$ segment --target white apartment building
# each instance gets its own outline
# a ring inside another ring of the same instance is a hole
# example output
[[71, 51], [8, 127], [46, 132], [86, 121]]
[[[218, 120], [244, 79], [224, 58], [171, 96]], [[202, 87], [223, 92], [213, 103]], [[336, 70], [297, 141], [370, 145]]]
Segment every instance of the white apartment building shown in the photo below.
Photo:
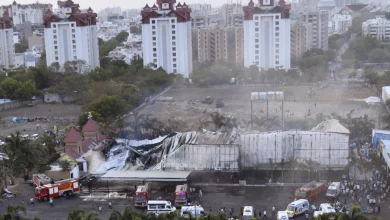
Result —
[[369, 36], [374, 38], [378, 40], [389, 40], [390, 38], [390, 21], [386, 19], [387, 18], [383, 15], [379, 15], [374, 18], [375, 19], [370, 19], [362, 23], [362, 32], [364, 36]]
[[43, 4], [39, 3], [27, 4], [24, 5], [16, 3], [16, 1], [15, 1], [11, 4], [13, 5], [5, 6], [0, 6], [0, 14], [3, 14], [7, 9], [13, 20], [13, 25], [23, 24], [23, 23], [27, 22], [31, 22], [32, 25], [41, 25], [43, 24], [43, 20], [44, 14], [48, 9], [52, 10], [52, 5], [50, 4]]
[[277, 68], [290, 69], [290, 59], [291, 55], [290, 48], [290, 19], [289, 15], [290, 5], [288, 5], [282, 0], [278, 2], [275, 0], [259, 0], [259, 7], [255, 7], [254, 2], [250, 0], [249, 5], [244, 7], [244, 49], [244, 64], [247, 68], [252, 65], [257, 65], [261, 69]]
[[161, 67], [169, 73], [178, 73], [188, 77], [192, 71], [192, 45], [191, 22], [191, 10], [184, 2], [183, 6], [180, 2], [175, 6], [176, 0], [157, 0], [157, 4], [150, 7], [146, 5], [141, 12], [142, 18], [142, 38], [143, 56], [144, 66], [148, 65], [152, 63], [156, 68]]
[[[86, 66], [82, 69], [86, 71], [100, 66], [99, 59], [99, 54], [97, 32], [96, 22], [97, 14], [93, 12], [91, 8], [86, 11], [81, 11], [78, 4], [74, 4], [71, 0], [66, 1], [58, 1], [59, 9], [57, 13], [54, 13], [49, 10], [46, 14], [44, 23], [45, 27], [44, 31], [46, 56], [47, 66], [49, 66], [53, 63], [58, 62], [62, 67], [66, 62], [71, 61], [82, 60], [86, 62]], [[84, 71], [80, 70], [78, 71], [82, 72]]]
[[352, 16], [350, 15], [339, 14], [335, 14], [332, 19], [332, 29], [335, 33], [342, 34], [348, 31], [352, 24]]
[[0, 66], [7, 68], [14, 66], [15, 62], [15, 57], [13, 39], [13, 30], [12, 19], [9, 15], [8, 11], [5, 11], [2, 17], [0, 17]]

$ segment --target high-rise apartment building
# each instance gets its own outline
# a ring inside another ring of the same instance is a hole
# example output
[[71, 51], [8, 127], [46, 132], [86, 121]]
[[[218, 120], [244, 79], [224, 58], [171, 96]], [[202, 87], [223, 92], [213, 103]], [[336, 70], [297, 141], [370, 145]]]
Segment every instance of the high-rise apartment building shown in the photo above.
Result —
[[5, 6], [0, 6], [0, 14], [2, 14], [7, 10], [13, 20], [13, 25], [23, 24], [23, 23], [27, 22], [31, 22], [32, 25], [41, 25], [43, 24], [43, 20], [44, 14], [48, 9], [52, 10], [52, 5], [50, 4], [43, 4], [39, 3], [27, 4], [24, 5], [16, 3], [16, 1], [15, 1], [11, 4], [13, 5]]
[[302, 22], [300, 21], [295, 20], [291, 21], [291, 53], [292, 57], [298, 58], [302, 56], [304, 52], [308, 51], [309, 50], [313, 47], [313, 24], [309, 23]]
[[195, 62], [203, 63], [213, 61], [217, 61], [219, 60], [237, 64], [238, 65], [243, 65], [244, 55], [244, 33], [242, 27], [216, 27], [212, 28], [211, 27], [207, 28], [198, 28], [192, 30], [193, 38], [192, 40], [193, 44], [193, 58]]
[[290, 48], [290, 5], [287, 5], [284, 0], [279, 0], [279, 3], [274, 0], [259, 0], [259, 7], [255, 7], [254, 1], [250, 0], [249, 5], [244, 7], [245, 18], [244, 23], [244, 64], [247, 68], [252, 65], [257, 65], [261, 69], [277, 68], [288, 69], [290, 68], [290, 59], [291, 55]]
[[305, 13], [297, 14], [295, 19], [291, 23], [291, 53], [292, 57], [298, 58], [302, 56], [304, 52], [305, 52], [313, 48], [318, 48], [324, 50], [328, 50], [328, 12], [324, 10], [320, 11], [308, 12]]
[[143, 57], [144, 65], [153, 64], [156, 68], [161, 67], [169, 73], [177, 73], [182, 74], [187, 78], [192, 71], [192, 44], [191, 21], [191, 10], [185, 2], [184, 4], [178, 3], [176, 6], [176, 0], [157, 0], [157, 5], [150, 6], [146, 5], [141, 12], [142, 20], [142, 37]]
[[9, 68], [14, 65], [15, 62], [13, 40], [13, 28], [12, 19], [9, 14], [6, 10], [1, 18], [0, 16], [0, 66], [7, 68]]
[[55, 13], [49, 10], [46, 13], [44, 20], [45, 29], [44, 30], [46, 57], [47, 65], [57, 62], [62, 66], [68, 61], [82, 60], [86, 62], [86, 66], [83, 66], [83, 70], [79, 69], [78, 72], [83, 72], [100, 66], [99, 62], [99, 53], [96, 22], [97, 14], [90, 8], [87, 10], [80, 10], [79, 5], [70, 0], [65, 1], [58, 1], [59, 10]]

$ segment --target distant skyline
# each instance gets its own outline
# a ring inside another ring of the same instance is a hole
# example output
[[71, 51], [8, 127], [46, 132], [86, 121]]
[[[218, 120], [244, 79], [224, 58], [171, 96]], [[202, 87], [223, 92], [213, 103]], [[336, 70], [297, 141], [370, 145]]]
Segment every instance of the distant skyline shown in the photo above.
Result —
[[[155, 0], [99, 0], [72, 0], [76, 3], [80, 4], [81, 9], [85, 9], [90, 7], [96, 12], [108, 7], [120, 7], [123, 9], [139, 9], [143, 7], [147, 4], [152, 5], [157, 1]], [[188, 4], [192, 4], [196, 3], [203, 4], [205, 3], [210, 4], [214, 7], [215, 6], [219, 6], [226, 3], [231, 2], [231, 1], [236, 4], [237, 0], [182, 0], [175, 0], [182, 3], [185, 2]], [[22, 4], [27, 4], [36, 3], [36, 0], [16, 0], [17, 3]], [[55, 7], [57, 7], [57, 0], [39, 0], [40, 3], [51, 3]], [[2, 0], [0, 5], [8, 5], [13, 3], [13, 0]], [[243, 5], [247, 5], [250, 0], [241, 0]], [[240, 4], [240, 0], [238, 1]]]

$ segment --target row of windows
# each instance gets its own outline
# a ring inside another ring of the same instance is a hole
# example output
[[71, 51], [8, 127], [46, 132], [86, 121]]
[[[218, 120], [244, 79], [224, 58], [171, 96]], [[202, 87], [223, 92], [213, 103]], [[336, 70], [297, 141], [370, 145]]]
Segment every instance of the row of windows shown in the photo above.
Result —
[[[58, 32], [54, 29], [53, 32], [55, 34]], [[72, 33], [75, 33], [75, 29], [72, 29]]]
[[[171, 19], [171, 23], [175, 23], [177, 21], [175, 19]], [[156, 20], [152, 20], [152, 24], [155, 24], [156, 22]]]
[[[52, 27], [55, 28], [58, 26], [55, 24], [53, 24]], [[71, 27], [74, 27], [74, 23], [73, 24], [72, 22]]]
[[[152, 25], [152, 30], [155, 30], [156, 28], [156, 26], [154, 25]], [[175, 29], [175, 25], [172, 25], [172, 29]]]
[[[255, 16], [255, 20], [259, 20], [260, 18], [260, 16]], [[276, 17], [275, 15], [275, 19], [279, 19], [279, 18], [278, 14]]]

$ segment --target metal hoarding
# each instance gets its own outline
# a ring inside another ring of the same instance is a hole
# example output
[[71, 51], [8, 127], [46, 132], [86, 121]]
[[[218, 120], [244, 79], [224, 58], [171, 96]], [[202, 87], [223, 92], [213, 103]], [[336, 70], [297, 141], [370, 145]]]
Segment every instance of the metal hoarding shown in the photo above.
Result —
[[298, 161], [304, 163], [305, 160], [311, 160], [318, 163], [322, 167], [327, 167], [335, 169], [342, 169], [348, 164], [349, 142], [349, 137], [347, 134], [343, 134], [323, 132], [299, 131], [288, 131], [284, 132], [252, 133], [244, 133], [240, 134], [241, 155], [241, 160], [243, 169], [261, 169], [261, 167], [268, 167], [264, 164], [269, 164], [270, 158], [273, 163], [280, 163], [283, 159], [286, 161], [290, 160], [293, 156]]
[[166, 156], [163, 162], [166, 169], [179, 170], [183, 170], [187, 169], [192, 170], [223, 170], [236, 171], [238, 170], [239, 154], [239, 146], [235, 144], [231, 144], [229, 145], [183, 145], [178, 149], [172, 153]]

